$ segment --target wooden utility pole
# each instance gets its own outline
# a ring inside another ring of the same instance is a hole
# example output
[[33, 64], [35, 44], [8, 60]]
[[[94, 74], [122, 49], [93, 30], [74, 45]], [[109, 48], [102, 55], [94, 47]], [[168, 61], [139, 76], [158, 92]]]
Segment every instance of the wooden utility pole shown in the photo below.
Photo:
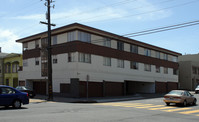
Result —
[[46, 15], [47, 23], [45, 22], [41, 22], [39, 23], [46, 24], [47, 24], [48, 28], [48, 48], [47, 46], [48, 54], [48, 100], [53, 100], [53, 89], [52, 74], [52, 60], [51, 45], [51, 26], [55, 26], [55, 24], [51, 24], [50, 11], [52, 1], [53, 2], [55, 1], [50, 0], [46, 0], [45, 4], [47, 7], [47, 13]]

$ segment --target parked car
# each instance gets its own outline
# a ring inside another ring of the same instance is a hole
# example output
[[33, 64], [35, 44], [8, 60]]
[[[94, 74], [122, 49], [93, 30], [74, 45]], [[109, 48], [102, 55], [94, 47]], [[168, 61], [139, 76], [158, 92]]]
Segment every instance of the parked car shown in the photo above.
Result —
[[6, 107], [13, 106], [15, 108], [21, 108], [21, 105], [29, 104], [29, 100], [28, 93], [23, 92], [19, 91], [12, 87], [3, 85], [0, 85], [0, 106], [4, 106]]
[[182, 104], [183, 106], [187, 106], [189, 104], [196, 105], [197, 99], [189, 92], [185, 90], [173, 90], [171, 91], [167, 94], [164, 96], [164, 102], [168, 105], [170, 105], [170, 103]]
[[199, 85], [195, 88], [195, 92], [196, 94], [199, 93]]
[[36, 95], [34, 91], [27, 87], [23, 86], [17, 86], [16, 89], [22, 92], [27, 92], [30, 98], [31, 97], [32, 98]]

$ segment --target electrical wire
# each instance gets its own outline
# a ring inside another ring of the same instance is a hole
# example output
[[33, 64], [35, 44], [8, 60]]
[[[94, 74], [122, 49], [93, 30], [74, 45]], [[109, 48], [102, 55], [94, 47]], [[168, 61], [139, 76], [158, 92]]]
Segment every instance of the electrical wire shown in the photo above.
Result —
[[126, 34], [121, 36], [129, 37], [132, 37], [144, 35], [149, 34], [160, 32], [165, 31], [176, 29], [190, 26], [197, 25], [199, 24], [199, 20], [195, 20], [197, 21], [186, 22], [186, 23], [177, 24], [169, 26], [162, 27], [148, 30], [137, 32]]

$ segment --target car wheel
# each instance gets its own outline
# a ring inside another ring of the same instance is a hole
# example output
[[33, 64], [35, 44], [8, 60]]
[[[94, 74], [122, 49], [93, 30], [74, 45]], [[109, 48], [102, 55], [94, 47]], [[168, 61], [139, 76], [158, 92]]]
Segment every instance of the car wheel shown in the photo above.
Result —
[[188, 101], [184, 100], [183, 105], [185, 108], [187, 106], [187, 102]]
[[21, 101], [17, 100], [16, 99], [13, 103], [13, 108], [18, 108], [16, 109], [21, 108]]
[[171, 105], [169, 104], [171, 103], [166, 103], [167, 106]]
[[197, 100], [195, 98], [192, 104], [192, 105], [196, 105]]

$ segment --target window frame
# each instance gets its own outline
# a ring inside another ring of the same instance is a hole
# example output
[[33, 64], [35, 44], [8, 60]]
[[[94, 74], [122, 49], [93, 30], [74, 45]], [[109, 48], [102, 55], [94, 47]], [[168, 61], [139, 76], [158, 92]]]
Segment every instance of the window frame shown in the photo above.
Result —
[[151, 56], [151, 50], [146, 48], [144, 50], [144, 55], [147, 56]]
[[117, 60], [117, 67], [120, 68], [124, 68], [124, 60], [118, 59]]
[[111, 66], [111, 58], [109, 57], [103, 57], [103, 65], [106, 66]]
[[144, 64], [144, 70], [150, 72], [151, 72], [151, 64]]
[[91, 54], [83, 53], [78, 53], [78, 61], [84, 63], [91, 63]]
[[111, 39], [109, 38], [104, 38], [103, 46], [107, 47], [111, 47]]
[[132, 45], [131, 43], [130, 48], [130, 52], [137, 54], [138, 54], [138, 46], [136, 45]]
[[124, 51], [124, 42], [118, 41], [117, 41], [117, 49], [123, 51]]
[[130, 61], [130, 68], [133, 69], [138, 70], [139, 68], [139, 63], [134, 61]]

